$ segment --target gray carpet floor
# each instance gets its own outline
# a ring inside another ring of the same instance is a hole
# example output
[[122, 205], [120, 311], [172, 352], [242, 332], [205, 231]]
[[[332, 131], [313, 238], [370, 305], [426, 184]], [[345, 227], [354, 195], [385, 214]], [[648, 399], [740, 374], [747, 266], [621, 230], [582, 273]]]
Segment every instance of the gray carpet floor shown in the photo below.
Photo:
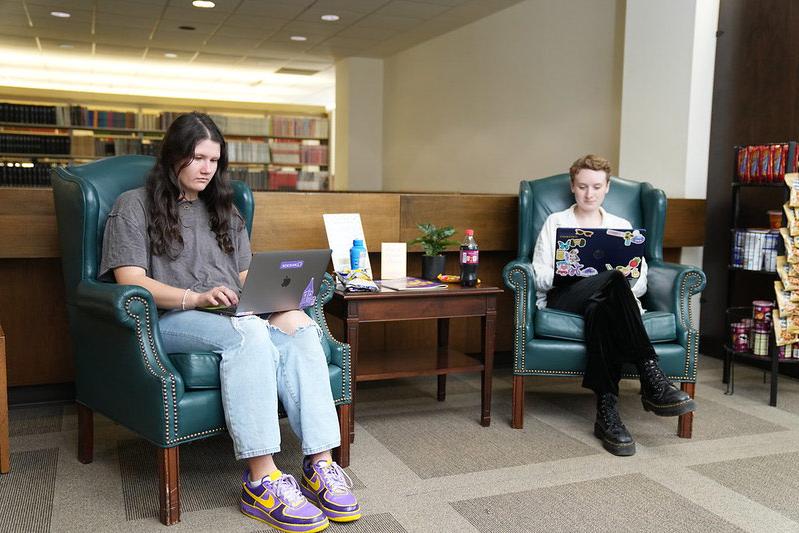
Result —
[[[366, 515], [358, 522], [331, 526], [330, 532], [525, 531], [567, 532], [718, 531], [799, 532], [799, 381], [782, 377], [778, 407], [768, 407], [768, 388], [761, 371], [738, 365], [735, 395], [724, 395], [720, 360], [701, 358], [693, 439], [676, 437], [676, 419], [654, 417], [642, 410], [635, 382], [622, 383], [621, 416], [638, 442], [636, 456], [621, 459], [607, 454], [593, 435], [593, 396], [580, 388], [578, 380], [526, 379], [525, 429], [509, 428], [511, 375], [507, 369], [495, 372], [491, 428], [479, 426], [480, 397], [479, 376], [450, 376], [446, 402], [435, 401], [436, 379], [412, 379], [363, 384], [360, 388], [350, 474]], [[251, 520], [237, 512], [238, 482], [244, 465], [233, 460], [231, 443], [226, 434], [181, 447], [182, 522], [167, 529], [157, 521], [157, 485], [154, 447], [100, 416], [95, 417], [95, 460], [86, 466], [76, 460], [77, 418], [74, 405], [14, 407], [10, 410], [11, 473], [0, 477], [0, 532], [272, 531], [263, 524]], [[283, 421], [283, 451], [276, 460], [284, 470], [298, 475], [301, 457], [297, 441]]]

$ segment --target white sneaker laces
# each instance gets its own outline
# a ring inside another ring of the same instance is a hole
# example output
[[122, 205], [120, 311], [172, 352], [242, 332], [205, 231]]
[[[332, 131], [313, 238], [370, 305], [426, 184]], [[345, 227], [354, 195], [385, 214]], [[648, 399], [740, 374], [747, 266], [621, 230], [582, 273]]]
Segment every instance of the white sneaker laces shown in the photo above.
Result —
[[346, 472], [335, 462], [331, 462], [328, 466], [320, 468], [325, 481], [328, 486], [334, 492], [340, 493], [347, 492], [352, 488], [353, 482]]
[[278, 497], [287, 502], [292, 507], [297, 507], [306, 501], [305, 497], [302, 493], [297, 482], [294, 477], [289, 474], [283, 474], [280, 478], [275, 481], [269, 481], [273, 486]]

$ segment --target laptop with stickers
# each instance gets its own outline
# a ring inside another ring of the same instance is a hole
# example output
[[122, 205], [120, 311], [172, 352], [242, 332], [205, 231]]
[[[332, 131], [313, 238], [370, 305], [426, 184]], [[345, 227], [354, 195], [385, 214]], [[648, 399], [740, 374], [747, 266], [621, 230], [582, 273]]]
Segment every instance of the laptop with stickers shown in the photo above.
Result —
[[321, 282], [331, 257], [331, 249], [258, 252], [253, 255], [244, 286], [241, 293], [238, 305], [234, 307], [205, 307], [198, 310], [233, 316], [257, 315], [289, 310], [306, 308], [314, 305]]
[[553, 286], [557, 287], [571, 283], [584, 277], [592, 276], [606, 270], [619, 269], [633, 285], [640, 276], [640, 268], [645, 252], [645, 229], [581, 228], [556, 228], [555, 260]]

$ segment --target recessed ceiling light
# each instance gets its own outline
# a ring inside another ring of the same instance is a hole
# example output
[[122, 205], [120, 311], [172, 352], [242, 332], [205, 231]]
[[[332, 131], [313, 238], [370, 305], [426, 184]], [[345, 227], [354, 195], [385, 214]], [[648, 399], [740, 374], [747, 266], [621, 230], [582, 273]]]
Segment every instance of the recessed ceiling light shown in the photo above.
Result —
[[167, 52], [168, 53], [164, 53], [164, 57], [172, 59], [172, 58], [176, 58], [179, 56], [175, 53]]
[[327, 14], [321, 16], [321, 19], [325, 21], [336, 21], [340, 20], [340, 16], [333, 14]]
[[52, 11], [51, 10], [50, 15], [59, 18], [67, 18], [71, 17], [71, 14], [67, 12], [57, 11]]
[[74, 47], [74, 45], [70, 44], [62, 43], [64, 44], [59, 44], [59, 48], [64, 49], [73, 49]]
[[307, 39], [307, 37], [299, 35], [294, 35], [289, 38], [293, 41], [306, 41]]
[[196, 30], [196, 27], [192, 26], [183, 25], [178, 27], [178, 28], [182, 30], [191, 31]]
[[193, 0], [191, 4], [195, 7], [202, 8], [214, 8], [216, 4], [212, 1], [208, 0]]

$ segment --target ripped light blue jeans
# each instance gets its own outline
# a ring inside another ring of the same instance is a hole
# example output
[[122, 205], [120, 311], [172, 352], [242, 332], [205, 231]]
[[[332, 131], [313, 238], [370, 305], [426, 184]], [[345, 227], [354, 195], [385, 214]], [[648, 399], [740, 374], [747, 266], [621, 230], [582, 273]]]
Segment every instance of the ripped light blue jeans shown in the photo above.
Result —
[[301, 442], [303, 454], [309, 455], [332, 449], [340, 445], [340, 435], [325, 356], [320, 342], [321, 329], [314, 323], [299, 328], [290, 336], [266, 320], [254, 316], [234, 318], [194, 310], [168, 312], [158, 319], [165, 350], [170, 353], [215, 352], [221, 355], [220, 371], [221, 394], [227, 426], [233, 440], [236, 459], [244, 459], [280, 452], [280, 433], [278, 421], [278, 397], [288, 416], [290, 425]]

